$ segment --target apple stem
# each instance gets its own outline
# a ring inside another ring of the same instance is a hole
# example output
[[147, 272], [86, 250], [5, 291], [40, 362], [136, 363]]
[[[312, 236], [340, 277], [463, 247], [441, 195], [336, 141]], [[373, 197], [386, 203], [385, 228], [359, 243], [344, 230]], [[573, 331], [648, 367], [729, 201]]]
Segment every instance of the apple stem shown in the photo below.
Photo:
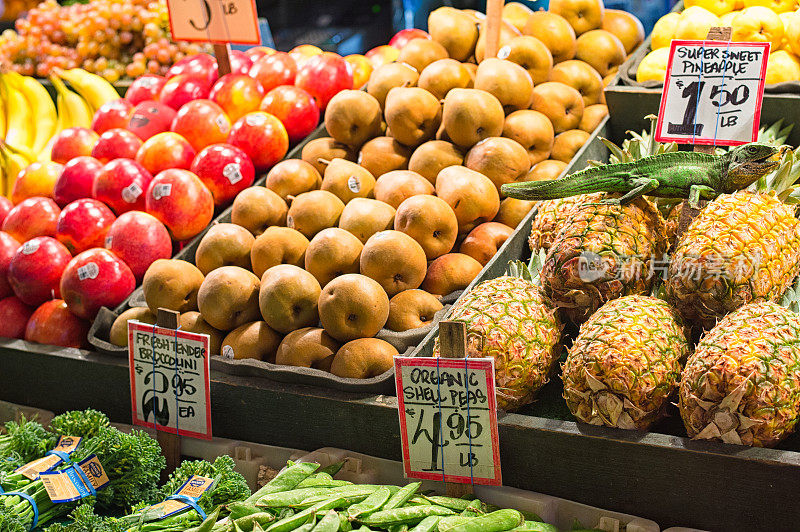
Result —
[[327, 166], [328, 165], [329, 165], [331, 161], [327, 159], [322, 158], [318, 158], [317, 161], [319, 163]]

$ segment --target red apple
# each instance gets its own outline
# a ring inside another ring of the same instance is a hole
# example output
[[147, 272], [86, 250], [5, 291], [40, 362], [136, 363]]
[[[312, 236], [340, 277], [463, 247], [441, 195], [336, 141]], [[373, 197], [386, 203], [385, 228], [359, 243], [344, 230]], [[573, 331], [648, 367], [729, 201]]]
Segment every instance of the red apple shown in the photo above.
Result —
[[34, 311], [34, 309], [25, 304], [16, 297], [12, 296], [0, 299], [0, 337], [21, 339], [24, 337], [26, 326], [30, 318]]
[[231, 70], [231, 74], [247, 74], [252, 66], [253, 62], [251, 58], [245, 52], [238, 50], [231, 50], [229, 55]]
[[399, 31], [392, 37], [388, 44], [398, 49], [402, 49], [408, 42], [416, 38], [432, 39], [431, 35], [421, 29], [413, 28], [407, 28]]
[[126, 92], [125, 97], [134, 106], [142, 102], [149, 100], [156, 100], [166, 80], [164, 77], [153, 74], [144, 74], [133, 81]]
[[79, 349], [86, 347], [89, 328], [89, 322], [76, 316], [68, 310], [66, 303], [60, 299], [55, 299], [44, 303], [34, 311], [26, 326], [24, 340], [31, 342]]
[[72, 257], [65, 246], [52, 237], [36, 237], [24, 243], [15, 253], [9, 265], [8, 274], [8, 280], [16, 296], [27, 305], [35, 306], [51, 299], [60, 297], [59, 284], [62, 273]]
[[71, 127], [63, 130], [57, 134], [52, 146], [51, 155], [51, 160], [56, 163], [65, 164], [75, 157], [91, 155], [92, 150], [100, 136], [90, 129], [81, 127]]
[[0, 226], [1, 226], [7, 215], [13, 207], [15, 205], [9, 199], [4, 196], [0, 196]]
[[203, 53], [199, 53], [182, 58], [170, 67], [166, 75], [167, 79], [180, 75], [185, 74], [200, 80], [204, 82], [207, 87], [211, 87], [218, 77], [217, 62], [213, 56]]
[[14, 294], [8, 281], [8, 271], [10, 263], [15, 253], [20, 246], [20, 243], [8, 233], [0, 231], [0, 297], [5, 298]]
[[95, 248], [83, 252], [73, 258], [65, 268], [60, 283], [61, 294], [69, 310], [78, 317], [90, 320], [94, 318], [101, 307], [114, 308], [123, 302], [135, 288], [136, 280], [130, 269], [123, 260], [107, 249]]
[[245, 74], [227, 74], [219, 79], [212, 88], [209, 94], [209, 98], [220, 106], [226, 113], [233, 123], [247, 113], [257, 110], [264, 94], [262, 87], [257, 80]]
[[294, 59], [288, 53], [282, 52], [277, 52], [262, 58], [255, 62], [249, 71], [249, 75], [257, 80], [260, 84], [265, 92], [267, 92], [276, 87], [282, 85], [293, 85], [294, 83], [297, 71], [297, 66]]
[[84, 198], [71, 203], [62, 210], [58, 220], [56, 239], [66, 246], [69, 251], [74, 255], [78, 254], [90, 248], [102, 246], [109, 228], [116, 218], [111, 210], [103, 203], [94, 199]]
[[105, 131], [100, 137], [92, 152], [92, 156], [104, 164], [112, 160], [120, 158], [134, 158], [143, 142], [138, 136], [126, 129], [121, 129], [116, 128]]
[[204, 81], [187, 74], [182, 74], [170, 78], [164, 85], [159, 96], [159, 101], [177, 111], [185, 104], [190, 101], [198, 99], [203, 99], [208, 97], [209, 90]]
[[11, 196], [12, 203], [18, 204], [25, 199], [38, 196], [49, 197], [53, 198], [54, 187], [64, 168], [61, 164], [53, 162], [34, 162], [20, 172], [15, 181]]
[[399, 49], [389, 45], [381, 45], [370, 50], [365, 53], [365, 57], [369, 60], [374, 70], [375, 69], [382, 65], [390, 63], [396, 60], [399, 56]]
[[60, 213], [59, 207], [52, 199], [43, 197], [33, 197], [24, 200], [10, 211], [2, 225], [2, 230], [9, 234], [20, 243], [25, 242], [33, 238], [41, 236], [54, 236], [56, 231], [58, 217]]
[[274, 49], [268, 47], [262, 46], [255, 46], [248, 49], [244, 52], [250, 59], [252, 63], [256, 62], [260, 59], [266, 56], [276, 53]]
[[163, 132], [168, 131], [177, 111], [170, 107], [159, 102], [149, 100], [138, 104], [135, 108], [128, 125], [127, 129], [137, 135], [140, 139], [144, 141], [157, 134]]
[[103, 164], [93, 157], [87, 156], [80, 156], [71, 160], [65, 165], [63, 170], [55, 185], [53, 193], [54, 199], [58, 205], [62, 208], [69, 203], [78, 199], [91, 197], [93, 184], [96, 177], [102, 168]]
[[299, 45], [288, 52], [289, 54], [294, 60], [298, 68], [302, 67], [310, 58], [323, 53], [322, 49], [316, 46], [307, 44]]
[[174, 240], [185, 240], [195, 236], [209, 224], [213, 216], [214, 210], [214, 200], [209, 190], [195, 174], [187, 170], [177, 169], [170, 169], [160, 173], [153, 178], [146, 192], [146, 211], [154, 216], [168, 228]]
[[101, 135], [106, 131], [116, 128], [124, 128], [128, 125], [130, 118], [133, 113], [134, 104], [130, 100], [123, 98], [110, 101], [102, 105], [95, 113], [92, 122], [92, 130]]
[[164, 132], [156, 135], [144, 142], [136, 155], [136, 160], [153, 175], [167, 169], [177, 168], [182, 169], [188, 169], [196, 154], [195, 150], [185, 138], [175, 132]]
[[171, 125], [171, 130], [183, 136], [192, 146], [197, 151], [201, 151], [206, 146], [217, 143], [225, 142], [231, 128], [231, 121], [222, 108], [213, 101], [204, 99], [190, 102], [181, 107]]
[[310, 134], [319, 124], [320, 112], [315, 100], [309, 93], [302, 89], [289, 85], [283, 85], [275, 88], [268, 92], [261, 103], [260, 109], [278, 118], [285, 126], [290, 143], [297, 143]]
[[195, 158], [191, 166], [190, 170], [195, 173], [208, 188], [214, 198], [215, 205], [220, 206], [226, 205], [233, 201], [238, 193], [252, 185], [255, 175], [255, 170], [252, 162], [245, 152], [238, 148], [227, 144], [216, 144], [204, 148]]
[[105, 248], [110, 250], [127, 264], [136, 278], [137, 283], [141, 281], [148, 267], [157, 259], [169, 259], [172, 255], [172, 243], [168, 230], [160, 221], [151, 215], [140, 211], [131, 211], [121, 215], [111, 226], [106, 236], [105, 243]]
[[143, 210], [145, 206], [145, 198], [144, 194], [153, 176], [144, 167], [134, 160], [121, 158], [113, 160], [105, 165], [96, 179], [93, 188], [92, 197], [106, 204], [118, 215], [131, 210]]
[[249, 156], [257, 172], [261, 173], [266, 171], [283, 158], [288, 150], [289, 141], [286, 130], [280, 120], [268, 113], [259, 111], [250, 113], [239, 119], [233, 126], [228, 138], [228, 143], [241, 149]]
[[309, 92], [317, 101], [319, 107], [323, 112], [332, 97], [342, 90], [353, 89], [353, 78], [345, 60], [340, 55], [330, 52], [324, 53], [311, 57], [303, 67], [299, 69], [295, 81], [295, 85]]

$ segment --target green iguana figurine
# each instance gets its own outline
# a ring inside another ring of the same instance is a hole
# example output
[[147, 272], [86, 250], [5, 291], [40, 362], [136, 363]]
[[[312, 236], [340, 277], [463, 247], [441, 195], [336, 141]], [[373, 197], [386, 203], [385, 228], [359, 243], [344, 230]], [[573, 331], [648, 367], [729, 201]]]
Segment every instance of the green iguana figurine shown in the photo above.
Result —
[[623, 197], [603, 200], [604, 203], [625, 204], [643, 195], [666, 198], [688, 198], [691, 207], [697, 207], [700, 199], [712, 199], [723, 193], [732, 193], [747, 187], [779, 166], [779, 161], [770, 159], [785, 150], [767, 144], [751, 143], [734, 148], [721, 156], [694, 152], [672, 152], [646, 157], [635, 161], [588, 168], [561, 179], [505, 184], [500, 190], [509, 197], [527, 200], [546, 200], [598, 192], [622, 193]]

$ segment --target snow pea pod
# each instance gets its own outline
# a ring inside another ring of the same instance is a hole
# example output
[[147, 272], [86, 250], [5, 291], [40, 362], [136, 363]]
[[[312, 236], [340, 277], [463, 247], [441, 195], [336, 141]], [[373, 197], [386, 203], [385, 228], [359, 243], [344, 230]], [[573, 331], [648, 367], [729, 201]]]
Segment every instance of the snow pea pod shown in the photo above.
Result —
[[329, 487], [328, 488], [340, 487], [352, 485], [352, 482], [341, 480], [335, 480], [331, 478], [323, 478], [309, 478], [298, 484], [297, 488]]
[[420, 481], [419, 482], [411, 483], [401, 488], [386, 502], [382, 508], [382, 510], [391, 510], [403, 506], [417, 491], [421, 485]]
[[442, 518], [441, 516], [429, 516], [424, 519], [413, 528], [409, 532], [433, 532], [437, 530], [437, 526]]
[[312, 532], [336, 532], [339, 530], [340, 522], [338, 514], [335, 510], [331, 509], [320, 520], [312, 530]]
[[525, 521], [524, 524], [516, 528], [514, 528], [512, 532], [558, 532], [558, 528], [553, 525], [547, 523], [536, 521]]
[[306, 522], [309, 518], [313, 518], [318, 512], [334, 509], [344, 503], [343, 499], [339, 497], [333, 497], [328, 500], [319, 503], [293, 515], [271, 525], [266, 532], [289, 532], [293, 530]]
[[470, 502], [465, 509], [461, 512], [460, 516], [472, 517], [476, 517], [484, 514], [482, 507], [482, 502], [476, 499]]
[[254, 529], [255, 525], [266, 525], [274, 521], [275, 517], [271, 513], [265, 512], [258, 512], [260, 513], [251, 514], [234, 520], [234, 524], [245, 532], [249, 532]]
[[449, 532], [499, 532], [511, 530], [519, 526], [524, 523], [524, 519], [522, 515], [519, 511], [511, 509], [502, 509], [482, 516], [473, 518], [468, 521], [449, 529]]
[[424, 496], [424, 498], [433, 504], [446, 507], [457, 512], [462, 512], [469, 506], [472, 501], [464, 499], [442, 496], [437, 496]]
[[327, 488], [301, 488], [277, 493], [269, 494], [259, 499], [256, 505], [262, 508], [282, 508], [295, 506], [301, 503], [310, 497], [319, 496], [330, 496], [331, 489]]
[[230, 519], [235, 520], [242, 517], [264, 511], [253, 504], [252, 504], [241, 501], [236, 501], [227, 505]]
[[439, 522], [437, 526], [437, 532], [449, 532], [453, 528], [457, 526], [467, 522], [473, 518], [458, 515], [456, 516], [442, 517]]
[[455, 514], [452, 510], [439, 506], [431, 505], [429, 506], [416, 506], [397, 508], [376, 512], [359, 520], [360, 522], [369, 526], [376, 526], [386, 528], [394, 525], [409, 524], [416, 524], [430, 516], [445, 516]]
[[268, 494], [286, 491], [294, 489], [298, 484], [307, 478], [319, 469], [319, 464], [311, 462], [294, 463], [281, 470], [275, 477], [245, 500], [248, 503], [253, 503]]
[[347, 515], [349, 519], [353, 520], [361, 516], [367, 515], [379, 510], [389, 499], [392, 496], [390, 490], [386, 487], [382, 487], [371, 494], [363, 501], [348, 508]]
[[319, 470], [319, 472], [328, 474], [332, 476], [332, 477], [336, 475], [342, 468], [344, 466], [345, 460], [333, 463]]

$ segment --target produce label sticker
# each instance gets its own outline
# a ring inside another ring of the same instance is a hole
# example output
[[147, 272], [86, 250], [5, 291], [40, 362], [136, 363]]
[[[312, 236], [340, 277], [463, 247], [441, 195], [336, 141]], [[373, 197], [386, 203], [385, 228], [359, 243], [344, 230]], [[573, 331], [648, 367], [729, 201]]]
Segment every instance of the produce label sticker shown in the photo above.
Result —
[[167, 0], [170, 28], [173, 41], [181, 40], [199, 42], [246, 44], [261, 45], [261, 38], [256, 9], [255, 0]]
[[769, 47], [769, 43], [679, 40], [672, 40], [667, 68], [667, 77], [664, 85], [656, 129], [655, 139], [660, 142], [675, 142], [685, 144], [716, 145], [736, 145], [757, 141]]
[[41, 473], [51, 470], [63, 462], [65, 457], [67, 457], [75, 451], [82, 440], [80, 437], [65, 436], [61, 436], [56, 446], [43, 457], [17, 468], [14, 472], [20, 473], [31, 480], [37, 480]]
[[92, 455], [81, 462], [59, 471], [41, 473], [40, 478], [52, 502], [59, 503], [75, 501], [92, 495], [107, 485], [110, 481], [96, 455]]
[[130, 383], [133, 424], [153, 428], [160, 431], [202, 439], [212, 439], [211, 419], [209, 352], [209, 336], [153, 326], [132, 320], [128, 322]]
[[494, 362], [493, 358], [470, 358], [464, 359], [395, 357], [395, 374], [405, 475], [411, 478], [489, 485], [502, 484], [496, 409]]
[[160, 520], [170, 516], [188, 509], [192, 507], [191, 505], [180, 501], [185, 500], [190, 500], [196, 503], [206, 491], [208, 491], [214, 484], [214, 479], [204, 477], [197, 475], [193, 475], [175, 492], [174, 497], [152, 506], [145, 510], [148, 514], [154, 511]]

